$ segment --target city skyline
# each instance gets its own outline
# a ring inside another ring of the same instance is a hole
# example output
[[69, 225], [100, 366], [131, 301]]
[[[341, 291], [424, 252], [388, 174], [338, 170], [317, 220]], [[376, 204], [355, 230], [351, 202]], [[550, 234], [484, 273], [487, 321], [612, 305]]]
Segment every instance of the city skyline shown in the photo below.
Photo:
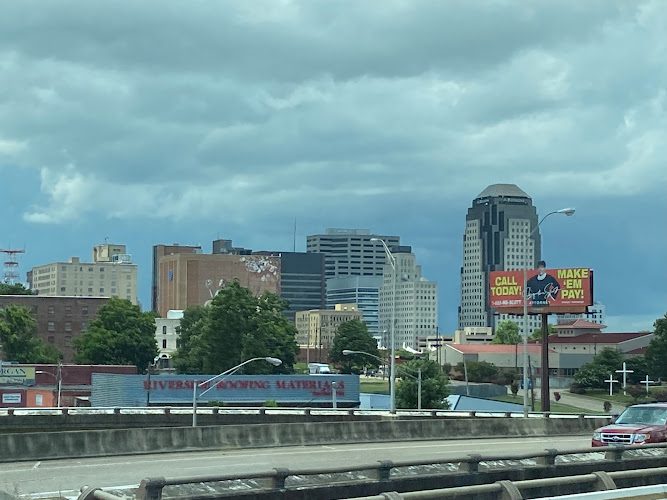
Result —
[[[397, 234], [414, 249], [425, 275], [439, 284], [440, 325], [444, 331], [456, 327], [464, 216], [470, 200], [490, 183], [512, 183], [529, 192], [540, 215], [568, 205], [578, 208], [573, 220], [553, 220], [542, 229], [542, 257], [553, 267], [584, 266], [596, 269], [595, 298], [606, 305], [610, 331], [647, 329], [666, 311], [667, 291], [663, 289], [667, 235], [664, 228], [667, 144], [665, 2], [566, 1], [530, 7], [521, 2], [385, 2], [381, 16], [372, 3], [345, 2], [338, 6], [294, 1], [251, 8], [245, 3], [190, 5], [188, 9], [159, 9], [155, 3], [123, 1], [103, 4], [41, 4], [25, 17], [25, 2], [8, 2], [0, 19], [0, 60], [3, 88], [0, 98], [0, 196], [4, 201], [0, 227], [0, 245], [27, 248], [21, 259], [22, 279], [32, 266], [69, 258], [104, 240], [124, 242], [138, 267], [142, 307], [150, 308], [151, 250], [154, 243], [207, 243], [221, 233], [248, 247], [293, 250], [293, 227], [297, 218], [298, 250], [305, 251], [305, 236], [332, 227], [368, 227], [381, 234]], [[113, 25], [99, 25], [98, 19], [115, 19]]]

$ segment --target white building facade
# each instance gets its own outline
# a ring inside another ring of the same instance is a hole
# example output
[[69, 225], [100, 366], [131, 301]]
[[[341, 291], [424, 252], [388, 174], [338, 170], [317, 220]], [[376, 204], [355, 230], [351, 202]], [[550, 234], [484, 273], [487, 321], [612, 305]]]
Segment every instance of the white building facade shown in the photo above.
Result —
[[179, 334], [178, 330], [183, 316], [183, 311], [172, 310], [167, 313], [167, 318], [155, 318], [155, 336], [159, 351], [159, 357], [163, 359], [170, 359], [176, 351], [178, 347], [178, 342]]
[[[382, 286], [379, 297], [379, 327], [390, 335], [392, 312], [395, 308], [395, 348], [407, 347], [418, 350], [421, 339], [435, 336], [437, 332], [438, 318], [438, 304], [437, 283], [429, 280], [422, 276], [421, 266], [417, 265], [415, 256], [411, 251], [410, 247], [395, 247], [392, 251], [396, 261], [396, 274], [390, 264], [385, 264]], [[395, 285], [396, 294], [394, 298], [394, 278], [395, 274], [397, 279]], [[389, 341], [384, 344], [391, 348]]]
[[602, 325], [605, 324], [606, 318], [606, 308], [604, 304], [596, 302], [594, 305], [588, 307], [588, 312], [579, 314], [565, 314], [557, 316], [557, 323], [560, 324], [568, 323], [576, 320], [581, 319]]

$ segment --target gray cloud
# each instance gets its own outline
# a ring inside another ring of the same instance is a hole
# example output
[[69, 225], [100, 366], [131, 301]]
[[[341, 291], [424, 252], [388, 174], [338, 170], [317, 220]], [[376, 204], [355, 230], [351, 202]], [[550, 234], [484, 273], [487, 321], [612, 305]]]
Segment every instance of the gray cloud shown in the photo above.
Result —
[[[16, 186], [28, 201], [19, 209], [28, 223], [55, 225], [90, 219], [200, 222], [224, 220], [228, 228], [252, 224], [269, 236], [281, 231], [273, 221], [298, 216], [307, 227], [385, 220], [419, 240], [420, 252], [428, 259], [443, 249], [446, 265], [457, 266], [461, 221], [470, 198], [491, 182], [516, 182], [539, 200], [561, 199], [593, 209], [592, 203], [627, 204], [662, 195], [667, 181], [667, 7], [663, 1], [446, 1], [323, 2], [289, 1], [218, 2], [130, 1], [106, 2], [17, 0], [2, 2], [0, 21], [0, 175], [17, 166], [39, 173], [40, 185]], [[443, 235], [433, 233], [434, 224], [450, 227]]]

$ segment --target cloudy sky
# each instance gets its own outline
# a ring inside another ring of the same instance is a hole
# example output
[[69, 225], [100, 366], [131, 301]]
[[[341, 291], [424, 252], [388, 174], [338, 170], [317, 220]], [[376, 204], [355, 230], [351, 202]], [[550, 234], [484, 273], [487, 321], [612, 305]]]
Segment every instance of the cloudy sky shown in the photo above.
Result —
[[472, 200], [487, 184], [510, 181], [530, 193], [541, 214], [569, 205], [577, 208], [576, 218], [552, 218], [543, 228], [543, 254], [552, 266], [590, 266], [596, 270], [596, 298], [606, 304], [611, 331], [646, 329], [667, 310], [665, 258], [667, 251], [667, 3], [663, 1], [454, 1], [287, 1], [57, 1], [5, 0], [0, 7], [0, 196], [4, 200], [0, 228], [0, 246], [26, 246], [23, 271], [36, 264], [90, 254], [92, 245], [105, 239], [126, 244], [140, 266], [141, 302], [149, 305], [151, 245], [172, 242], [209, 244], [216, 237], [232, 238], [238, 246], [291, 250], [293, 219], [298, 219], [298, 249], [305, 249], [305, 235], [333, 227], [365, 227], [381, 233], [398, 234], [414, 248], [427, 276], [440, 284], [440, 324], [445, 331], [455, 328], [465, 211]]

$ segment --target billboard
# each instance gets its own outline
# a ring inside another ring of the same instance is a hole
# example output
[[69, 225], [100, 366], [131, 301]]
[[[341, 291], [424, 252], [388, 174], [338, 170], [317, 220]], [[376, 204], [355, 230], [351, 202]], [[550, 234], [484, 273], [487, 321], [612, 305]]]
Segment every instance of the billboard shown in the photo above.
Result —
[[35, 385], [35, 367], [30, 367], [20, 366], [4, 365], [0, 363], [0, 385]]
[[[281, 404], [304, 405], [331, 404], [333, 387], [331, 382], [336, 382], [336, 397], [341, 406], [359, 406], [359, 376], [352, 375], [233, 375], [216, 382], [209, 392], [198, 400], [202, 403], [209, 401], [220, 401], [230, 405], [239, 404], [244, 405], [253, 404], [260, 405], [269, 400], [274, 400]], [[145, 406], [149, 387], [151, 404], [163, 404], [188, 405], [192, 404], [193, 385], [211, 378], [214, 375], [159, 375], [151, 377], [150, 383], [144, 375], [130, 375], [94, 373], [92, 377], [91, 406]]]
[[[593, 305], [593, 271], [588, 268], [576, 268], [546, 269], [542, 260], [536, 269], [527, 271], [527, 293], [529, 312], [534, 313], [575, 313], [586, 312], [587, 307]], [[495, 271], [490, 273], [489, 280], [489, 287], [490, 307], [505, 313], [521, 314], [523, 310], [523, 271], [519, 270], [512, 271]]]

